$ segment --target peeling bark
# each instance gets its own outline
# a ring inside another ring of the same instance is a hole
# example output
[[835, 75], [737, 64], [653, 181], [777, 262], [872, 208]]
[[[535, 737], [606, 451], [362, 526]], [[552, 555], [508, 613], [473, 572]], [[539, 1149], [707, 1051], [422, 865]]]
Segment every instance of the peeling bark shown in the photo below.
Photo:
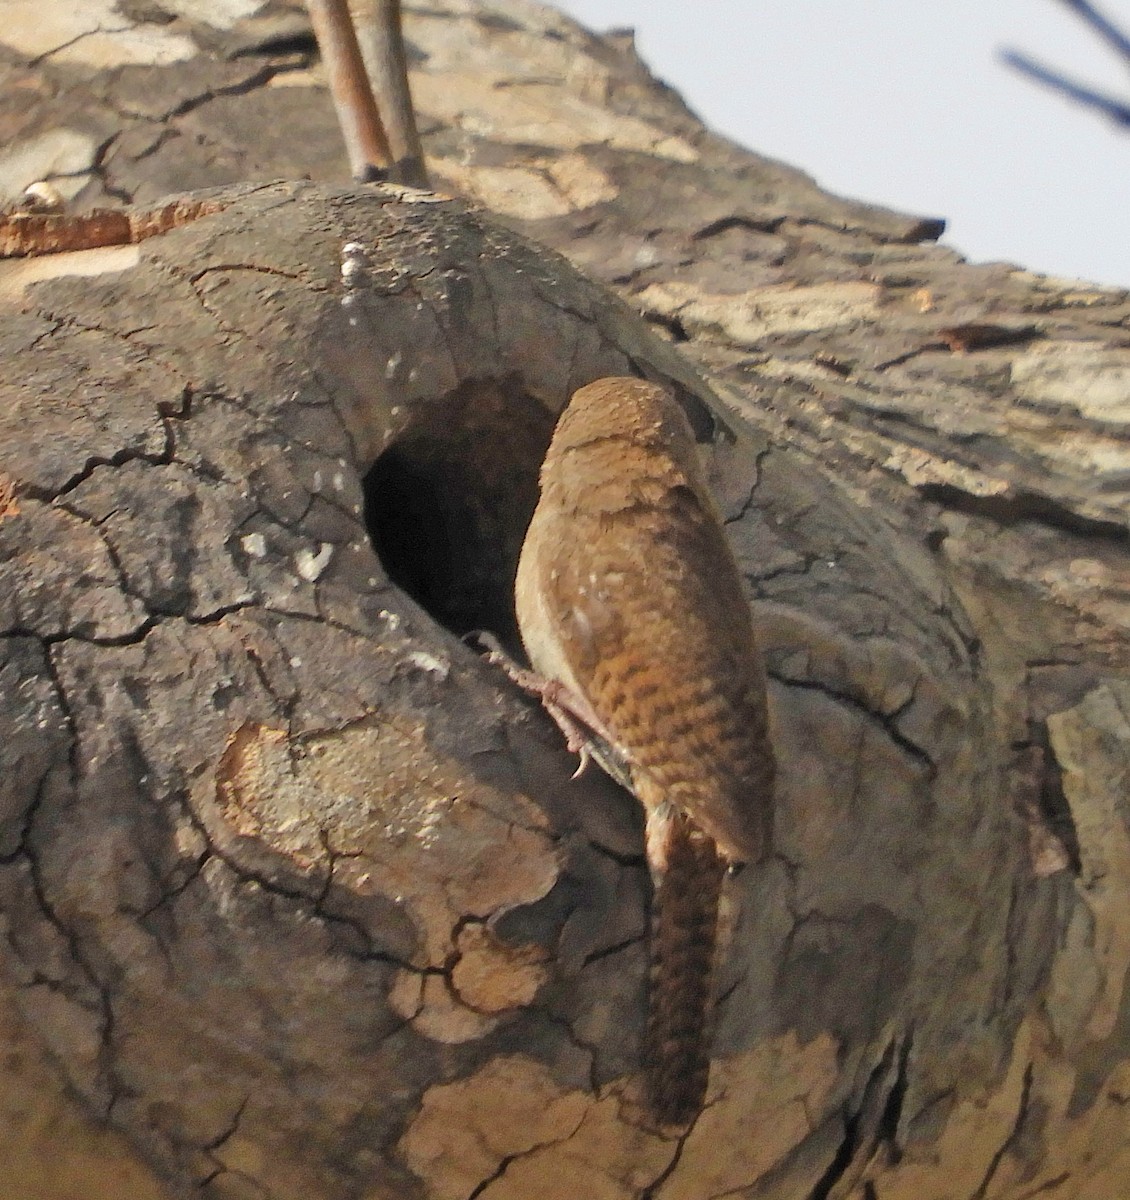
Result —
[[[43, 1195], [144, 1193], [242, 1197], [811, 1197], [815, 1200], [1116, 1196], [1126, 1175], [1130, 870], [1126, 397], [1127, 294], [964, 262], [932, 243], [940, 224], [835, 200], [795, 172], [711, 137], [617, 40], [596, 40], [542, 9], [471, 5], [406, 13], [412, 80], [433, 177], [494, 207], [517, 234], [457, 202], [395, 189], [340, 191], [310, 183], [229, 186], [218, 204], [141, 240], [0, 263], [0, 980], [8, 1061], [0, 1070], [0, 1123], [20, 1170], [46, 1158]], [[733, 938], [721, 975], [716, 1058], [706, 1110], [683, 1138], [660, 1139], [636, 1120], [648, 885], [634, 803], [604, 779], [577, 780], [553, 730], [458, 638], [480, 625], [514, 639], [509, 586], [554, 415], [572, 389], [601, 375], [636, 372], [671, 384], [690, 411], [724, 507], [769, 663], [780, 784], [777, 857], [728, 884]], [[301, 14], [267, 7], [236, 23], [102, 14], [66, 34], [13, 23], [2, 70], [0, 190], [16, 196], [20, 163], [102, 207], [260, 175], [345, 174]], [[618, 289], [644, 320], [519, 233], [534, 234]], [[120, 1133], [155, 1173], [151, 1186], [115, 1140]]]

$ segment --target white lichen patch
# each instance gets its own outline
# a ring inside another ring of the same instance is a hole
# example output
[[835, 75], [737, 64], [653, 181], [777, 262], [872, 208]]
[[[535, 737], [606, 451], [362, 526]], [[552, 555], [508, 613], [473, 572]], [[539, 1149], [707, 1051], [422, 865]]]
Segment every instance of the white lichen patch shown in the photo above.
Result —
[[[340, 303], [343, 308], [350, 309], [356, 304], [358, 297], [358, 289], [365, 277], [366, 271], [365, 249], [360, 243], [351, 241], [344, 244], [341, 249], [340, 270], [343, 292]], [[358, 318], [350, 316], [349, 323], [351, 327], [356, 327]]]
[[350, 241], [342, 245], [340, 273], [344, 281], [348, 282], [356, 277], [363, 271], [365, 263], [365, 250], [362, 244], [354, 241]]
[[405, 657], [405, 662], [417, 669], [433, 676], [441, 681], [446, 680], [450, 672], [450, 663], [428, 652], [420, 650], [411, 650]]
[[45, 179], [40, 179], [28, 185], [21, 194], [21, 205], [29, 211], [41, 213], [58, 213], [64, 211], [66, 198], [58, 186]]
[[259, 558], [264, 557], [267, 551], [267, 543], [264, 535], [258, 532], [254, 532], [244, 536], [240, 540], [241, 546], [250, 557]]
[[296, 553], [295, 558], [296, 569], [301, 578], [309, 582], [315, 582], [322, 575], [329, 564], [334, 552], [334, 546], [329, 543], [321, 543], [316, 552], [304, 548]]
[[0, 201], [6, 204], [19, 200], [30, 186], [48, 181], [64, 200], [73, 197], [82, 186], [94, 166], [97, 153], [97, 140], [88, 134], [67, 128], [59, 128], [10, 144], [0, 151]]

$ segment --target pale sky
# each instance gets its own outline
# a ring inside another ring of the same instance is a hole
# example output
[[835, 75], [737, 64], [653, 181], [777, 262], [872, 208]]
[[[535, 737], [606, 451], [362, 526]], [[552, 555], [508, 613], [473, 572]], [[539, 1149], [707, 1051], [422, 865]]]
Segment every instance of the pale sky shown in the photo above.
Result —
[[[1008, 45], [1130, 100], [1130, 72], [1056, 0], [735, 0], [553, 0], [559, 8], [593, 29], [634, 25], [638, 49], [655, 74], [675, 87], [706, 124], [752, 149], [804, 169], [829, 191], [922, 215], [947, 217], [946, 242], [976, 261], [1005, 260], [1050, 274], [1130, 287], [1130, 132], [1039, 87], [1000, 63], [996, 51]], [[1098, 0], [1103, 12], [1130, 31], [1130, 0]]]

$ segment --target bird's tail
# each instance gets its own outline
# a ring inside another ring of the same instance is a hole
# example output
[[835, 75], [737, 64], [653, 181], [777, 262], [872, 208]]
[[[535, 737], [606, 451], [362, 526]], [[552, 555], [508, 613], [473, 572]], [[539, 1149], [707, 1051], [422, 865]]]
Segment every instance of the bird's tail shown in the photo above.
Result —
[[712, 989], [722, 883], [726, 867], [712, 838], [681, 814], [661, 810], [650, 812], [647, 823], [648, 859], [653, 875], [649, 1012], [643, 1050], [643, 1062], [648, 1105], [655, 1120], [663, 1126], [686, 1126], [701, 1108], [709, 1076], [713, 1002]]

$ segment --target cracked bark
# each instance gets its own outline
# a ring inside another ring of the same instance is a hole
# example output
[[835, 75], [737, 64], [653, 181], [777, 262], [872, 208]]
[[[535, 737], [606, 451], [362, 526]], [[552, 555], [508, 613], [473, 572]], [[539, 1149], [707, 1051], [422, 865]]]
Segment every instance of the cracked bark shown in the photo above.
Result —
[[[0, 264], [0, 682], [0, 1032], [0, 1118], [13, 1186], [50, 1197], [130, 1195], [516, 1197], [1003, 1197], [1116, 1195], [1126, 1169], [1130, 844], [1123, 786], [1129, 766], [1125, 421], [1126, 295], [957, 260], [931, 222], [847, 203], [706, 133], [618, 41], [594, 39], [544, 12], [431, 7], [406, 14], [414, 86], [434, 174], [618, 287], [654, 330], [554, 257], [457, 204], [388, 191], [336, 192], [305, 184], [229, 188], [184, 224], [123, 247]], [[634, 805], [601, 779], [574, 781], [552, 729], [456, 639], [475, 624], [512, 636], [509, 579], [554, 413], [574, 385], [631, 370], [674, 382], [703, 441], [768, 654], [781, 780], [777, 859], [734, 880], [710, 1104], [685, 1138], [666, 1142], [635, 1126], [632, 1105], [643, 992], [647, 887]], [[61, 125], [79, 134], [57, 174], [92, 205], [262, 176], [345, 173], [301, 14], [269, 7], [228, 31], [153, 14], [133, 15], [150, 38], [191, 38], [196, 56], [118, 70], [68, 58], [96, 39], [3, 54], [2, 130], [25, 150]]]

